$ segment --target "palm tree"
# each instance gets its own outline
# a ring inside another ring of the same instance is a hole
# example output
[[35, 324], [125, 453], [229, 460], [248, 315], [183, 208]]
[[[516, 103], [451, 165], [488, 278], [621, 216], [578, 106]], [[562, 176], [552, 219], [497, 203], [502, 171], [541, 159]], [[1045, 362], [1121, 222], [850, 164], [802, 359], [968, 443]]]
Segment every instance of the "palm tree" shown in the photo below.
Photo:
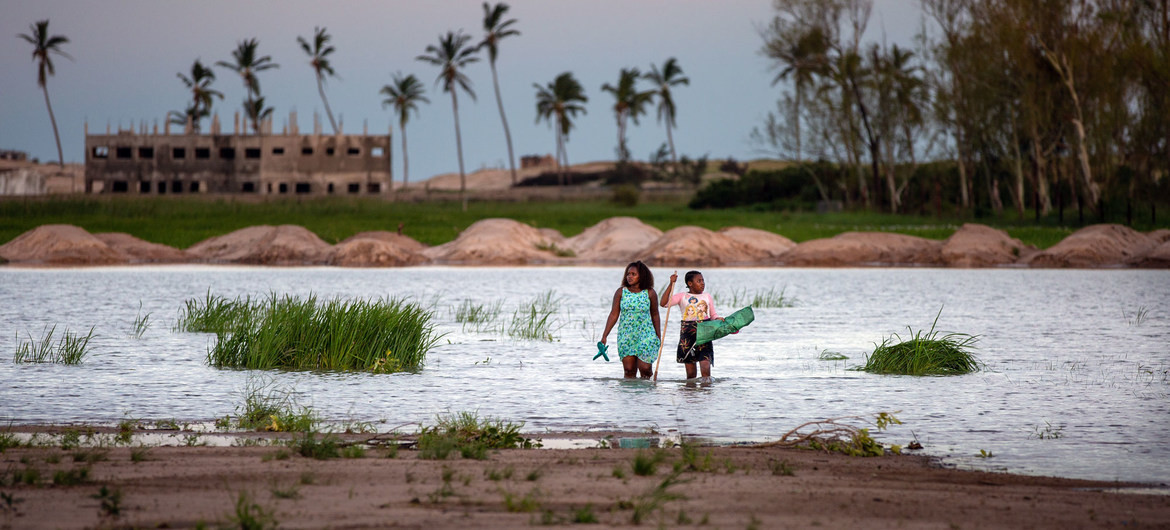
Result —
[[677, 164], [677, 158], [671, 130], [675, 125], [675, 118], [676, 108], [672, 97], [671, 86], [689, 85], [689, 78], [683, 76], [682, 68], [678, 66], [676, 59], [672, 57], [665, 62], [660, 72], [655, 65], [651, 65], [651, 71], [643, 76], [656, 86], [656, 94], [659, 100], [657, 111], [659, 121], [665, 121], [672, 162]]
[[180, 71], [177, 76], [192, 93], [192, 103], [183, 113], [172, 111], [175, 116], [171, 122], [180, 125], [185, 125], [190, 117], [194, 133], [198, 133], [201, 129], [200, 120], [210, 115], [214, 96], [222, 100], [224, 96], [220, 92], [210, 88], [210, 84], [215, 80], [214, 72], [203, 65], [197, 58], [192, 65], [189, 77]]
[[261, 128], [260, 123], [271, 116], [273, 112], [273, 107], [265, 107], [265, 98], [261, 96], [254, 99], [249, 99], [244, 102], [246, 115], [252, 122], [253, 126], [253, 131], [256, 135], [261, 133]]
[[326, 32], [326, 28], [315, 27], [312, 45], [305, 39], [298, 36], [297, 40], [301, 47], [311, 58], [310, 64], [315, 73], [319, 92], [322, 99], [335, 135], [339, 133], [338, 128], [323, 90], [324, 76], [336, 76], [327, 56], [336, 50], [328, 43], [331, 38]]
[[471, 87], [471, 81], [461, 70], [480, 59], [474, 55], [478, 48], [466, 45], [471, 37], [460, 32], [447, 31], [446, 35], [440, 35], [438, 45], [427, 45], [426, 54], [416, 57], [416, 59], [440, 67], [441, 71], [435, 82], [442, 83], [443, 91], [451, 94], [453, 110], [457, 151], [460, 174], [460, 191], [463, 211], [467, 211], [466, 180], [462, 152], [457, 99], [457, 88], [462, 88], [474, 101], [475, 95]]
[[509, 8], [507, 4], [501, 3], [491, 6], [486, 2], [483, 3], [484, 15], [483, 23], [486, 34], [479, 46], [487, 48], [489, 57], [497, 104], [503, 125], [508, 149], [508, 155], [513, 185], [517, 184], [517, 175], [511, 137], [500, 93], [496, 65], [496, 61], [498, 54], [498, 43], [503, 38], [520, 34], [518, 31], [509, 27], [516, 22], [516, 18], [500, 21]]
[[[256, 105], [256, 99], [260, 94], [260, 87], [256, 74], [267, 69], [278, 68], [278, 64], [271, 62], [271, 57], [266, 55], [257, 57], [258, 40], [254, 38], [238, 42], [237, 49], [232, 52], [234, 64], [224, 61], [219, 61], [215, 65], [227, 68], [234, 71], [240, 75], [244, 83], [248, 96], [244, 103], [245, 114], [252, 118], [258, 118], [264, 112], [256, 112], [262, 109], [263, 105]], [[254, 119], [252, 128], [256, 131], [260, 130], [259, 125]]]
[[402, 138], [403, 178], [403, 187], [406, 187], [408, 180], [408, 167], [406, 127], [411, 110], [418, 114], [418, 101], [429, 103], [427, 98], [423, 96], [424, 92], [423, 84], [412, 74], [404, 76], [399, 72], [394, 75], [393, 84], [385, 85], [379, 93], [389, 96], [383, 101], [383, 106], [392, 105], [397, 111]]
[[646, 105], [652, 101], [655, 91], [649, 91], [637, 92], [636, 87], [636, 82], [641, 75], [637, 68], [621, 69], [618, 83], [616, 87], [607, 83], [602, 85], [601, 90], [612, 93], [615, 98], [614, 110], [618, 129], [618, 152], [619, 160], [624, 161], [628, 160], [630, 156], [627, 146], [625, 133], [628, 121], [631, 120], [636, 124], [639, 115], [644, 114]]
[[818, 25], [804, 30], [774, 22], [771, 31], [771, 38], [767, 39], [763, 51], [764, 55], [776, 62], [779, 71], [772, 82], [773, 86], [791, 77], [794, 83], [795, 92], [793, 125], [795, 129], [795, 135], [798, 163], [802, 158], [800, 125], [801, 111], [806, 89], [814, 84], [815, 77], [828, 74], [828, 61], [827, 56], [830, 46], [829, 38]]
[[573, 126], [571, 118], [579, 113], [586, 114], [586, 109], [582, 104], [588, 101], [582, 86], [573, 76], [570, 72], [564, 72], [556, 77], [554, 81], [543, 87], [534, 83], [537, 90], [537, 123], [542, 119], [551, 122], [555, 120], [554, 128], [556, 133], [557, 157], [557, 165], [561, 178], [561, 185], [565, 185], [566, 177], [565, 171], [569, 166], [565, 144], [568, 140], [568, 135]]
[[47, 89], [47, 78], [55, 74], [51, 56], [55, 54], [71, 59], [71, 57], [60, 49], [61, 44], [69, 42], [66, 37], [58, 35], [49, 36], [48, 29], [49, 20], [45, 19], [30, 26], [31, 35], [22, 34], [18, 35], [35, 47], [32, 53], [32, 59], [37, 62], [38, 74], [37, 81], [43, 92], [45, 99], [57, 145], [59, 166], [63, 169], [64, 165], [62, 149], [58, 129]]

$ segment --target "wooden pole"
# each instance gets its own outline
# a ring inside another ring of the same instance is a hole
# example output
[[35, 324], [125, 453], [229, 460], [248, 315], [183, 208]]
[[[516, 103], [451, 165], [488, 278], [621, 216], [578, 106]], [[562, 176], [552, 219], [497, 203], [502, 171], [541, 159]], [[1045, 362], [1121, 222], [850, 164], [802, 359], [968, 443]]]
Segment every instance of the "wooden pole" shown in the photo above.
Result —
[[661, 362], [662, 353], [666, 337], [666, 332], [669, 322], [669, 317], [671, 306], [668, 305], [664, 321], [663, 321], [659, 352], [653, 377], [653, 382], [656, 382], [659, 369]]

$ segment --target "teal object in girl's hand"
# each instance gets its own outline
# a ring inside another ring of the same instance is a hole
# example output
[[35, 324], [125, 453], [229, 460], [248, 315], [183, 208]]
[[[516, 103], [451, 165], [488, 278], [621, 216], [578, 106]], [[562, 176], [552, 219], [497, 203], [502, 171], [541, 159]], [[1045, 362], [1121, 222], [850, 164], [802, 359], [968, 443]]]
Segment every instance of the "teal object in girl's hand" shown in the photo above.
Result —
[[599, 357], [603, 357], [608, 363], [609, 359], [607, 353], [608, 346], [601, 342], [597, 343], [598, 348], [598, 352], [593, 358], [594, 361]]

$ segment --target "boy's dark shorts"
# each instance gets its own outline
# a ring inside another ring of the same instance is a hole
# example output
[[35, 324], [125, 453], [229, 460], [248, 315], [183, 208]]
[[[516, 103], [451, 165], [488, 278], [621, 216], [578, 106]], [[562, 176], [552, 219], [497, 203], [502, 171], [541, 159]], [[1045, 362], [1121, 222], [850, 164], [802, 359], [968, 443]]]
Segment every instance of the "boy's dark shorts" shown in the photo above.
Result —
[[698, 321], [682, 321], [679, 343], [676, 356], [676, 363], [698, 363], [706, 359], [713, 366], [713, 347], [711, 342], [696, 346], [692, 350], [692, 346], [696, 340]]

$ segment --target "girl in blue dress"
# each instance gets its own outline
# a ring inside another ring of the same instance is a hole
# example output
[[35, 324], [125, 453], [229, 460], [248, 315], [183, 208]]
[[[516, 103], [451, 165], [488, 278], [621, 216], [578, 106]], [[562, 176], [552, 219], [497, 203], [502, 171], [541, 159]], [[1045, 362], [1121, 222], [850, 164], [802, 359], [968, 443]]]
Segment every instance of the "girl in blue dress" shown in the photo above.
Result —
[[621, 287], [614, 293], [612, 306], [600, 342], [605, 344], [612, 328], [618, 323], [618, 350], [626, 378], [634, 378], [639, 375], [646, 380], [653, 374], [653, 362], [657, 359], [661, 343], [658, 298], [653, 288], [653, 275], [647, 266], [639, 260], [626, 266]]

